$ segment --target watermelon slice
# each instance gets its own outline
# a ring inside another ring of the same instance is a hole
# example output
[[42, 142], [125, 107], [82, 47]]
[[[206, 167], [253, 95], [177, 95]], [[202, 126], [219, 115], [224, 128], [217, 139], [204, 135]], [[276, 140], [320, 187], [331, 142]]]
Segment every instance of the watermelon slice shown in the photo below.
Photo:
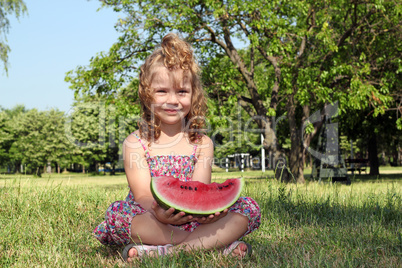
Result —
[[203, 216], [213, 214], [222, 211], [235, 203], [240, 196], [241, 191], [244, 184], [244, 180], [240, 178], [238, 179], [229, 179], [220, 184], [216, 183], [205, 184], [200, 182], [194, 181], [183, 182], [174, 177], [166, 176], [159, 177], [156, 177], [151, 180], [151, 191], [155, 199], [161, 207], [167, 209], [172, 207], [176, 210], [185, 212], [194, 216]]

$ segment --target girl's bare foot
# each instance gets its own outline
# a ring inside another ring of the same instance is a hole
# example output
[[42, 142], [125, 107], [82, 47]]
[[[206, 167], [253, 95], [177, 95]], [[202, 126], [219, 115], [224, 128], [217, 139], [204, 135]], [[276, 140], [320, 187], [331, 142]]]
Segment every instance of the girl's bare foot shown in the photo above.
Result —
[[138, 255], [137, 249], [134, 247], [133, 247], [128, 251], [128, 255], [127, 262], [131, 263], [129, 262], [132, 262], [135, 258], [139, 258]]
[[132, 259], [138, 259], [144, 256], [148, 256], [152, 257], [163, 256], [167, 254], [169, 248], [173, 246], [169, 244], [164, 246], [160, 246], [140, 245], [130, 244], [125, 247], [123, 251], [122, 256], [125, 261], [130, 262], [134, 260]]
[[241, 259], [247, 256], [247, 255], [251, 255], [252, 249], [251, 245], [248, 244], [242, 241], [235, 241], [226, 248], [224, 249], [223, 254], [228, 256], [230, 255], [239, 259]]

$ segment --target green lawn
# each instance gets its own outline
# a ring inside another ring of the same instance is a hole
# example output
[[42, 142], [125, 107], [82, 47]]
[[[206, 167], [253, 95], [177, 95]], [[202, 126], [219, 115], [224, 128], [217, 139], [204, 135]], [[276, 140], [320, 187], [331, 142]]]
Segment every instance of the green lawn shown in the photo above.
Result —
[[[178, 255], [157, 259], [148, 258], [134, 263], [132, 267], [333, 267], [401, 267], [402, 259], [402, 197], [402, 173], [389, 169], [387, 173], [378, 177], [371, 177], [367, 175], [354, 176], [351, 186], [324, 182], [320, 183], [309, 181], [303, 185], [281, 184], [272, 179], [272, 171], [263, 174], [259, 171], [235, 172], [228, 173], [216, 171], [212, 174], [215, 180], [242, 176], [246, 177], [245, 195], [255, 198], [262, 208], [262, 224], [259, 230], [247, 237], [246, 241], [252, 244], [254, 252], [251, 258], [239, 261], [221, 256], [218, 252], [200, 252], [188, 254], [180, 253]], [[48, 175], [44, 174], [42, 178], [23, 176], [0, 175], [0, 267], [115, 267], [126, 266], [119, 256], [121, 249], [104, 247], [91, 236], [91, 232], [96, 225], [103, 220], [104, 212], [111, 202], [125, 198], [128, 191], [124, 175], [110, 176], [95, 176], [76, 174]]]

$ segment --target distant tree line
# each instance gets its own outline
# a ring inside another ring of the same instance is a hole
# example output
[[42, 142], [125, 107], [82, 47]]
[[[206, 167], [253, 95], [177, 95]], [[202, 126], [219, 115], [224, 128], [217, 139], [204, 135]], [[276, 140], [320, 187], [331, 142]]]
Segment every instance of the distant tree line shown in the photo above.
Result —
[[0, 167], [3, 172], [35, 174], [39, 176], [50, 168], [55, 172], [59, 173], [64, 171], [83, 172], [96, 172], [100, 166], [109, 163], [113, 173], [119, 159], [119, 142], [115, 140], [110, 130], [115, 125], [110, 125], [105, 120], [110, 118], [110, 114], [105, 114], [105, 107], [100, 103], [88, 103], [84, 104], [77, 102], [74, 106], [72, 114], [67, 114], [57, 110], [39, 111], [35, 109], [26, 109], [22, 106], [17, 106], [12, 109], [4, 109], [0, 111]]
[[[0, 173], [25, 173], [40, 176], [51, 168], [51, 172], [98, 172], [100, 167], [108, 167], [113, 175], [121, 159], [121, 145], [127, 135], [136, 130], [139, 117], [139, 108], [135, 97], [130, 95], [136, 92], [124, 87], [113, 101], [92, 97], [82, 98], [75, 102], [70, 112], [66, 113], [53, 109], [46, 111], [39, 111], [35, 109], [27, 109], [23, 106], [0, 110]], [[353, 145], [354, 158], [367, 158], [374, 153], [377, 159], [377, 165], [400, 165], [402, 156], [400, 131], [395, 127], [395, 113], [387, 113], [374, 118], [366, 114], [368, 112], [363, 110], [353, 115], [347, 114], [339, 116], [333, 121], [338, 123], [340, 136], [339, 140], [341, 152], [345, 158], [349, 157]], [[261, 159], [261, 139], [258, 127], [249, 115], [235, 103], [220, 107], [215, 100], [210, 99], [206, 133], [214, 140], [215, 148], [216, 164], [225, 167], [225, 158], [236, 153], [249, 153], [251, 157], [259, 159], [254, 168], [260, 168], [261, 161], [265, 161], [272, 168], [271, 156], [267, 150], [266, 159]], [[276, 129], [278, 140], [278, 149], [288, 154], [291, 146], [289, 137], [290, 133], [285, 117], [278, 121]], [[314, 159], [312, 155], [306, 154], [306, 166], [310, 165]], [[349, 123], [354, 117], [361, 118], [354, 123], [359, 127], [354, 127]], [[315, 149], [318, 147], [314, 138], [310, 146]], [[372, 139], [372, 129], [379, 129], [375, 133], [375, 139]], [[122, 93], [126, 94], [129, 98], [122, 97]]]

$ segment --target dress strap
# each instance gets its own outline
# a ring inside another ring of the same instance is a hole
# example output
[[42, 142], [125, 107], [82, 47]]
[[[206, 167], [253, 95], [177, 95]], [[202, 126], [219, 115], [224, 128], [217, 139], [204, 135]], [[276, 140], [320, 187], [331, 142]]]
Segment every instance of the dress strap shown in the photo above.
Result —
[[138, 139], [143, 148], [145, 152], [146, 157], [147, 159], [150, 158], [149, 150], [148, 149], [145, 145], [141, 139], [137, 134], [133, 132], [132, 134]]
[[194, 145], [193, 149], [192, 156], [195, 157], [197, 148], [197, 145]]

